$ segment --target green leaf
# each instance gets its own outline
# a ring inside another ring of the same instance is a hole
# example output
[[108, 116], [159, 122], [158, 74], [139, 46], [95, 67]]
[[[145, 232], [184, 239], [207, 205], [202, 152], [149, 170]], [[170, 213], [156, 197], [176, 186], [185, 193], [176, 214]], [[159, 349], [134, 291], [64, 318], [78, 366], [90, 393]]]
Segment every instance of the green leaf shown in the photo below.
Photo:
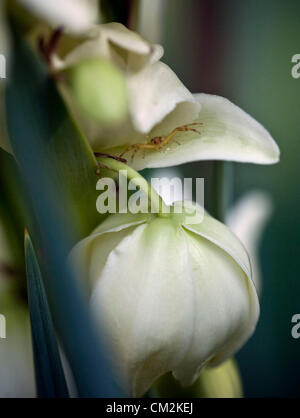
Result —
[[34, 249], [30, 238], [27, 232], [25, 232], [25, 250], [26, 270], [28, 290], [28, 295], [30, 314], [33, 346], [35, 370], [36, 382], [38, 397], [45, 398], [64, 397], [68, 397], [68, 391], [62, 366], [52, 320], [47, 301], [46, 295], [40, 270]]
[[[98, 178], [96, 173], [97, 167], [97, 162], [89, 145], [69, 113], [52, 77], [50, 77], [48, 70], [33, 52], [20, 39], [16, 38], [14, 60], [13, 85], [9, 85], [9, 99], [7, 113], [7, 122], [9, 126], [9, 138], [20, 135], [30, 136], [39, 148], [40, 152], [39, 159], [49, 173], [53, 186], [64, 199], [52, 203], [62, 206], [73, 224], [74, 242], [86, 236], [100, 223], [103, 218], [96, 210], [96, 202], [99, 192], [95, 189]], [[18, 106], [22, 106], [22, 112], [15, 111]], [[16, 149], [14, 149], [15, 157], [19, 160]]]
[[6, 108], [8, 132], [23, 185], [21, 192], [25, 194], [30, 215], [29, 221], [31, 233], [38, 253], [48, 299], [55, 327], [70, 365], [80, 397], [118, 397], [121, 392], [112, 372], [109, 351], [101, 336], [101, 332], [91, 317], [83, 284], [84, 280], [66, 264], [66, 259], [71, 246], [100, 222], [100, 216], [96, 210], [96, 187], [97, 178], [95, 174], [96, 163], [92, 153], [69, 116], [54, 83], [45, 67], [17, 34], [13, 32], [13, 50], [14, 54], [10, 82], [6, 91]]

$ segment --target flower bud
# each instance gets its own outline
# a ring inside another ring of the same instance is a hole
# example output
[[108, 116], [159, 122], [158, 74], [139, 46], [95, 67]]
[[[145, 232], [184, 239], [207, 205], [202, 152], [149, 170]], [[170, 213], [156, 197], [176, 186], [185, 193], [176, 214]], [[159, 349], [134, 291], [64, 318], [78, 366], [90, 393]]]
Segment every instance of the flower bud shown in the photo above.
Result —
[[259, 315], [259, 303], [251, 277], [251, 269], [246, 251], [235, 235], [225, 226], [205, 213], [201, 223], [189, 223], [190, 216], [182, 214], [171, 214], [167, 217], [161, 217], [150, 214], [116, 214], [109, 217], [88, 237], [77, 244], [71, 254], [71, 259], [80, 263], [83, 273], [89, 284], [91, 308], [96, 319], [104, 332], [104, 337], [110, 343], [118, 373], [129, 395], [142, 396], [158, 377], [170, 371], [182, 385], [192, 385], [205, 365], [216, 366], [234, 354], [245, 342], [253, 332]]
[[70, 70], [70, 74], [74, 97], [83, 110], [92, 118], [103, 124], [121, 123], [126, 118], [128, 110], [127, 90], [124, 77], [120, 70], [107, 60], [98, 58], [91, 58], [80, 62]]

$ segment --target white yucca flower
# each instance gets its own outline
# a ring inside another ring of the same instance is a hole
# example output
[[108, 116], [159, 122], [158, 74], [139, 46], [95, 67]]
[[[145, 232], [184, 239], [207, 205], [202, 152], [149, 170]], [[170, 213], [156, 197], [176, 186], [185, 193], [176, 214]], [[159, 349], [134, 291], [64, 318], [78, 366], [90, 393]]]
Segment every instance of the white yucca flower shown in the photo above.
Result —
[[[69, 70], [83, 60], [96, 57], [108, 59], [124, 73], [128, 92], [130, 115], [128, 123], [120, 129], [105, 130], [101, 124], [84, 117], [76, 107], [70, 91], [65, 90], [69, 104], [73, 111], [94, 151], [122, 155], [127, 159], [129, 164], [137, 169], [172, 166], [196, 160], [229, 160], [262, 164], [272, 164], [279, 160], [279, 149], [269, 132], [254, 119], [238, 107], [225, 98], [207, 94], [191, 94], [169, 67], [159, 60], [163, 54], [163, 47], [149, 43], [138, 34], [117, 23], [110, 23], [102, 25], [94, 26], [86, 40], [77, 46], [64, 57], [54, 57], [53, 62], [56, 70]], [[152, 138], [165, 139], [175, 128], [179, 128], [167, 145], [156, 149], [145, 147], [129, 147], [136, 144], [149, 145]], [[183, 125], [189, 125], [186, 130]]]
[[71, 254], [71, 260], [78, 265], [89, 286], [91, 309], [110, 343], [120, 377], [128, 393], [140, 397], [158, 377], [169, 371], [185, 386], [193, 383], [204, 365], [217, 365], [234, 354], [254, 331], [259, 313], [258, 299], [251, 277], [251, 270], [247, 253], [237, 237], [225, 226], [205, 213], [202, 222], [190, 224], [185, 214], [170, 214], [169, 218], [148, 214], [117, 214], [109, 216], [91, 235], [77, 244]]

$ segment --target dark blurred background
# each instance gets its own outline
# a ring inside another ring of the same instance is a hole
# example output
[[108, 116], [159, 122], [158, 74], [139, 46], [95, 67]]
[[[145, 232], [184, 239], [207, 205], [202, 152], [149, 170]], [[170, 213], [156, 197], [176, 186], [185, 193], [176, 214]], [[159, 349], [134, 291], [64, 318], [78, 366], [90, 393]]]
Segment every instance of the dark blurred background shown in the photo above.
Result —
[[[215, 0], [162, 0], [164, 7], [163, 31], [160, 40], [165, 48], [164, 60], [192, 92], [203, 92], [225, 96], [252, 115], [269, 130], [281, 149], [281, 162], [273, 166], [264, 166], [234, 163], [232, 202], [249, 190], [258, 189], [264, 190], [271, 195], [274, 206], [273, 215], [265, 231], [259, 251], [263, 278], [261, 301], [261, 317], [255, 334], [237, 356], [241, 370], [246, 397], [298, 397], [300, 393], [300, 339], [293, 339], [291, 335], [291, 318], [296, 313], [300, 313], [300, 256], [299, 252], [300, 234], [299, 212], [300, 208], [298, 162], [300, 151], [300, 79], [292, 79], [291, 72], [293, 55], [300, 52], [300, 0], [248, 0], [244, 1], [234, 0], [221, 1]], [[181, 167], [183, 176], [205, 177], [206, 205], [210, 205], [211, 163], [198, 162]]]

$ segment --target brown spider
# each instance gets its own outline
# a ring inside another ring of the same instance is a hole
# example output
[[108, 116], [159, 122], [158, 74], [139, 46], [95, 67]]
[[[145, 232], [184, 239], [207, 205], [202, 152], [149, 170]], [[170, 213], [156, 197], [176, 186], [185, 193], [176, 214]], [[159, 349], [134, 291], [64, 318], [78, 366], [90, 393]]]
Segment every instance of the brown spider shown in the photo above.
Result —
[[132, 161], [135, 155], [140, 149], [149, 150], [157, 150], [157, 151], [166, 146], [176, 133], [186, 131], [190, 131], [195, 132], [200, 134], [202, 132], [192, 127], [195, 126], [204, 125], [200, 122], [196, 123], [192, 123], [180, 126], [172, 130], [170, 134], [165, 137], [159, 136], [152, 138], [149, 143], [135, 144], [131, 145], [123, 151], [120, 155], [121, 157], [128, 152], [133, 151], [131, 158]]

